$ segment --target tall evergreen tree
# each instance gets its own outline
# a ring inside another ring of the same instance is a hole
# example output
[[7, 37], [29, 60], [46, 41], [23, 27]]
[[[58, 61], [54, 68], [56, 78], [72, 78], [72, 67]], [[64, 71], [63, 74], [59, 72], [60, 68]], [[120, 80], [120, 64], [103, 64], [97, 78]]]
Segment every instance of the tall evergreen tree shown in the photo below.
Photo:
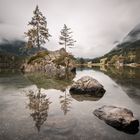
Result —
[[72, 34], [73, 32], [72, 33], [71, 28], [68, 28], [64, 23], [64, 26], [62, 30], [61, 29], [61, 34], [59, 38], [60, 39], [59, 43], [60, 45], [64, 45], [65, 47], [65, 51], [67, 48], [67, 46], [74, 46], [75, 41], [76, 42], [73, 38]]
[[40, 48], [41, 46], [42, 45], [46, 43], [46, 40], [49, 41], [49, 37], [51, 37], [51, 34], [50, 36], [49, 31], [47, 27], [47, 23], [46, 19], [40, 11], [38, 6], [36, 6], [35, 10], [33, 12], [34, 16], [32, 18], [31, 23], [30, 21], [28, 25], [31, 27], [25, 34], [28, 39], [27, 47], [29, 48], [36, 47]]

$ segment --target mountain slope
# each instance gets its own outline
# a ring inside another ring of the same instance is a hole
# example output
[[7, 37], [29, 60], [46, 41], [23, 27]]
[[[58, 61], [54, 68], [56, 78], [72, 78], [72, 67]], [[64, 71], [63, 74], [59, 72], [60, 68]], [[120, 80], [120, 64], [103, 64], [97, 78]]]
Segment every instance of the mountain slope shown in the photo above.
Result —
[[9, 42], [11, 41], [4, 41], [4, 42], [0, 44], [0, 50], [1, 54], [2, 52], [6, 54], [6, 53], [10, 54], [9, 53], [14, 55], [18, 55], [16, 56], [20, 55], [18, 56], [23, 55], [23, 52], [22, 51], [25, 45], [25, 42], [17, 40], [13, 41]]
[[136, 25], [128, 34], [128, 35], [124, 38], [122, 43], [129, 42], [133, 42], [139, 40], [140, 40], [140, 24]]
[[[25, 46], [26, 44], [26, 42], [20, 40], [16, 40], [12, 41], [5, 40], [4, 42], [0, 44], [0, 50], [1, 54], [2, 52], [6, 54], [6, 53], [9, 54], [15, 55], [18, 56], [27, 56], [33, 54], [34, 54], [40, 50], [37, 48], [33, 48], [29, 50], [26, 50]], [[41, 50], [47, 50], [45, 48], [41, 48]]]
[[[4, 40], [3, 43], [0, 44], [0, 68], [19, 68], [22, 64], [23, 63], [25, 58], [38, 52], [40, 50], [37, 48], [28, 49], [28, 50], [25, 48], [26, 42], [19, 40], [12, 41]], [[41, 48], [41, 50], [46, 50], [45, 48]]]
[[96, 60], [97, 61], [99, 62], [101, 59], [107, 58], [106, 59], [105, 63], [110, 64], [115, 64], [116, 62], [122, 60], [120, 61], [126, 64], [133, 63], [140, 63], [140, 24], [139, 24], [134, 28], [133, 28], [123, 40], [120, 44], [119, 44], [113, 49], [108, 53], [101, 57]]

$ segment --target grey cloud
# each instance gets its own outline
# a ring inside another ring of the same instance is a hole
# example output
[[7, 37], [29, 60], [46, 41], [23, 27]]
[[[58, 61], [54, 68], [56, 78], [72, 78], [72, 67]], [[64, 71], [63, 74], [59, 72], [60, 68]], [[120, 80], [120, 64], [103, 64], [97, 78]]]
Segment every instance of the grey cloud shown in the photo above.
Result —
[[75, 49], [69, 49], [69, 51], [74, 53], [77, 57], [89, 57], [91, 58], [103, 55], [114, 47], [114, 41], [121, 41], [136, 24], [140, 23], [140, 0], [11, 0], [13, 1], [5, 0], [0, 0], [0, 22], [0, 34], [1, 38], [13, 39], [17, 38], [20, 39], [24, 39], [24, 33], [27, 29], [27, 24], [29, 20], [30, 20], [32, 16], [32, 12], [37, 4], [39, 5], [40, 9], [46, 17], [48, 22], [48, 26], [52, 37], [46, 45], [47, 48], [55, 50], [61, 47], [58, 43], [58, 38], [60, 33], [61, 27], [62, 29], [64, 23], [71, 27], [74, 33], [74, 36], [77, 41], [75, 45]]

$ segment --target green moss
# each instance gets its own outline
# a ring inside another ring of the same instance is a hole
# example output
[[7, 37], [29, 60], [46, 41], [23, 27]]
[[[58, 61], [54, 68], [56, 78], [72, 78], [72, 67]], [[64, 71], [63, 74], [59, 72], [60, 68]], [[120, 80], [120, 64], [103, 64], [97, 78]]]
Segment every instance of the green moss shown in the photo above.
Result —
[[66, 56], [63, 55], [58, 58], [54, 60], [54, 63], [58, 65], [62, 65], [65, 66], [65, 61], [64, 61], [66, 57]]
[[41, 51], [43, 52], [38, 52], [37, 54], [29, 58], [28, 62], [27, 63], [29, 64], [35, 61], [38, 62], [40, 62], [41, 58], [43, 58], [50, 53], [47, 51]]

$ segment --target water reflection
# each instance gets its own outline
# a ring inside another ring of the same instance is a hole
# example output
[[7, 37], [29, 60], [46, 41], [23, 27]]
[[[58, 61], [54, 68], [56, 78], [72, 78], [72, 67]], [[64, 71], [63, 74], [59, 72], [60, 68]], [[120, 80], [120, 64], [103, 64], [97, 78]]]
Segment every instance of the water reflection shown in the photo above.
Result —
[[50, 99], [46, 97], [48, 96], [41, 93], [41, 89], [36, 90], [38, 91], [29, 90], [27, 95], [29, 98], [29, 102], [28, 106], [32, 113], [30, 114], [32, 117], [35, 123], [35, 127], [36, 127], [39, 132], [41, 127], [47, 119], [48, 115], [49, 105], [52, 103], [48, 100]]
[[15, 88], [23, 88], [27, 86], [31, 85], [31, 82], [26, 79], [19, 70], [11, 69], [0, 69], [0, 85], [8, 88], [14, 87]]
[[[22, 140], [29, 139], [33, 140], [48, 139], [85, 139], [89, 140], [93, 139], [112, 140], [124, 139], [131, 140], [139, 140], [140, 132], [135, 135], [129, 135], [121, 132], [107, 125], [101, 121], [92, 114], [93, 110], [103, 105], [118, 105], [124, 107], [129, 108], [133, 111], [136, 118], [140, 120], [140, 114], [139, 109], [140, 105], [132, 101], [136, 100], [140, 103], [139, 93], [140, 89], [140, 70], [128, 70], [109, 68], [105, 71], [103, 71], [107, 68], [102, 68], [102, 72], [99, 72], [99, 69], [90, 69], [90, 70], [86, 68], [81, 71], [78, 70], [74, 81], [86, 75], [92, 76], [96, 79], [103, 84], [106, 89], [106, 94], [102, 98], [86, 96], [78, 95], [72, 95], [68, 92], [64, 93], [66, 88], [67, 92], [72, 81], [72, 78], [65, 80], [47, 78], [47, 75], [32, 74], [32, 76], [21, 75], [20, 73], [2, 74], [0, 76], [0, 125], [0, 139], [18, 139]], [[16, 87], [17, 86], [28, 90], [27, 95], [21, 94], [21, 89]], [[37, 84], [38, 90], [30, 90], [28, 89], [33, 86]], [[34, 129], [34, 124], [38, 131], [42, 131], [38, 134]], [[43, 93], [45, 91], [47, 95]], [[63, 111], [66, 116], [63, 115]], [[33, 82], [28, 82], [30, 80]], [[125, 94], [127, 93], [129, 97]], [[28, 105], [28, 108], [25, 107]]]
[[78, 95], [74, 94], [71, 94], [72, 98], [73, 98], [78, 101], [80, 102], [85, 101], [96, 101], [100, 100], [103, 96], [105, 94], [103, 94], [99, 96], [86, 94], [82, 95], [83, 94], [76, 94]]
[[140, 68], [128, 67], [104, 67], [104, 69], [101, 67], [97, 67], [93, 69], [99, 70], [103, 72], [114, 80], [117, 84], [121, 86], [121, 87], [129, 97], [137, 103], [140, 104], [140, 71], [139, 73], [140, 69]]
[[77, 73], [74, 73], [70, 72], [72, 73], [67, 73], [63, 78], [55, 77], [48, 77], [48, 75], [44, 73], [35, 73], [25, 74], [25, 77], [29, 78], [27, 79], [29, 80], [39, 88], [50, 89], [55, 89], [63, 91], [65, 91], [65, 90], [67, 87], [68, 86], [72, 83], [72, 81], [74, 78], [76, 74]]
[[64, 95], [60, 95], [59, 100], [60, 98], [61, 110], [63, 111], [64, 115], [68, 115], [66, 114], [70, 111], [72, 98], [71, 97], [70, 95], [66, 93], [66, 91], [65, 89]]

